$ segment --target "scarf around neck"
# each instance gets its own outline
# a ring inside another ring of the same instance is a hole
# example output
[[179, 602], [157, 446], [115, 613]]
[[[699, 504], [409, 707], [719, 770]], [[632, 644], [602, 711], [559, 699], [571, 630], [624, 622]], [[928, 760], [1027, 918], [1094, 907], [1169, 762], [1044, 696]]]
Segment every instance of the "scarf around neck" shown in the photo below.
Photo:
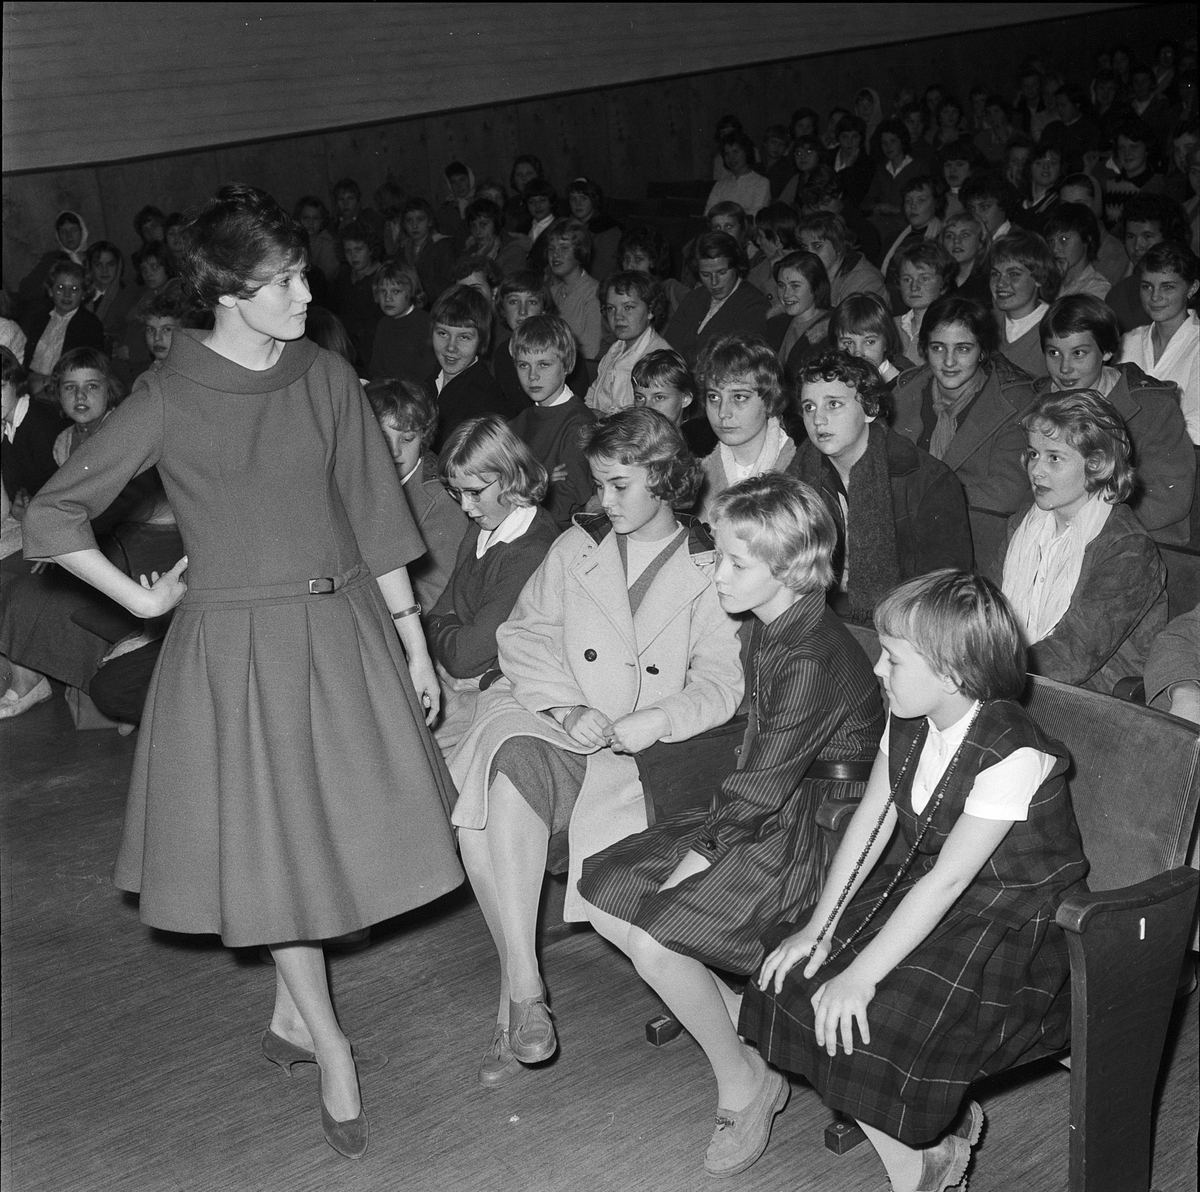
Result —
[[936, 459], [943, 459], [957, 432], [957, 418], [982, 390], [987, 380], [987, 373], [981, 366], [975, 376], [952, 397], [944, 396], [935, 378], [930, 379], [932, 403], [937, 420], [931, 438], [929, 451]]

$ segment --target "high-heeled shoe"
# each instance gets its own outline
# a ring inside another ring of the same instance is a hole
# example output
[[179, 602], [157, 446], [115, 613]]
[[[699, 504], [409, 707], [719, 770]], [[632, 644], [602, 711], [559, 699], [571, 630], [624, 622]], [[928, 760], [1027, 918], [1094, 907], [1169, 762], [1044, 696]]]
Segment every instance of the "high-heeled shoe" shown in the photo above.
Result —
[[339, 1153], [350, 1159], [361, 1159], [366, 1152], [369, 1140], [369, 1126], [364, 1109], [360, 1106], [360, 1112], [355, 1118], [339, 1122], [333, 1118], [323, 1100], [321, 1073], [318, 1065], [318, 1096], [321, 1112], [323, 1134], [328, 1144]]
[[[269, 1026], [262, 1035], [261, 1044], [263, 1054], [268, 1060], [282, 1068], [289, 1077], [293, 1075], [292, 1068], [298, 1064], [317, 1064], [315, 1054], [296, 1045], [278, 1035]], [[385, 1067], [390, 1059], [385, 1053], [360, 1048], [352, 1043], [352, 1052], [359, 1075], [368, 1075]]]

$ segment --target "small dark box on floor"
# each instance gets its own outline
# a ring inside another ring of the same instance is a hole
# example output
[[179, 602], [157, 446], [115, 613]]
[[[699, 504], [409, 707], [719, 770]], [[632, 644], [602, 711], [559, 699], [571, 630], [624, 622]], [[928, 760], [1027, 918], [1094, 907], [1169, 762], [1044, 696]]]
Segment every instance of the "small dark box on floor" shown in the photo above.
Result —
[[645, 1029], [647, 1041], [655, 1046], [661, 1046], [677, 1038], [683, 1031], [682, 1025], [672, 1016], [668, 1014], [661, 1014], [648, 1021]]
[[838, 1155], [842, 1155], [866, 1141], [866, 1135], [854, 1121], [846, 1120], [837, 1120], [826, 1128], [824, 1136], [826, 1148]]

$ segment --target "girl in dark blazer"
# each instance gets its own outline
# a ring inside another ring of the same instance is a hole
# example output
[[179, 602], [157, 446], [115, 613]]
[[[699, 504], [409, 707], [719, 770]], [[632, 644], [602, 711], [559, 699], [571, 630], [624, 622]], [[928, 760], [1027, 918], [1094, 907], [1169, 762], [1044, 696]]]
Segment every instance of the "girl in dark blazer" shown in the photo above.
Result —
[[721, 232], [707, 232], [696, 238], [692, 265], [702, 283], [681, 301], [664, 334], [665, 339], [685, 360], [690, 368], [694, 367], [701, 350], [709, 340], [729, 334], [765, 336], [769, 299], [745, 280], [749, 266], [744, 250], [733, 237]]
[[103, 326], [99, 319], [82, 305], [87, 293], [87, 279], [83, 267], [69, 260], [61, 260], [52, 265], [46, 286], [53, 308], [34, 311], [21, 327], [26, 336], [25, 369], [33, 370], [40, 340], [50, 327], [52, 314], [60, 319], [69, 318], [61, 350], [51, 359], [38, 360], [43, 366], [36, 371], [43, 377], [48, 376], [60, 356], [75, 348], [87, 347], [105, 351], [105, 340]]
[[754, 614], [747, 673], [751, 715], [736, 769], [713, 795], [712, 810], [680, 812], [586, 860], [579, 888], [592, 925], [621, 949], [703, 1048], [718, 1082], [717, 1126], [704, 1163], [710, 1175], [732, 1175], [752, 1165], [766, 1145], [771, 1120], [786, 1104], [789, 1084], [736, 1036], [736, 996], [709, 970], [755, 973], [765, 955], [759, 936], [773, 918], [787, 918], [816, 897], [827, 859], [814, 812], [824, 798], [858, 798], [884, 725], [880, 695], [865, 655], [824, 602], [836, 537], [832, 520], [815, 491], [790, 477], [771, 473], [734, 485], [719, 498], [713, 514], [719, 561], [715, 577], [722, 608], [732, 615]]

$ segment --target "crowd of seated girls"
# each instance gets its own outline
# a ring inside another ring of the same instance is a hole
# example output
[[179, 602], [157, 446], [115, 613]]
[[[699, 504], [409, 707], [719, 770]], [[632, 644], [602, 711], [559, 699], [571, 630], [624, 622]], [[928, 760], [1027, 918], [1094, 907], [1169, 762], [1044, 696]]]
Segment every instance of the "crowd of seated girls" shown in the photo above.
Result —
[[[948, 1092], [925, 1089], [916, 1118], [900, 1122], [879, 1068], [907, 1059], [918, 1042], [888, 1035], [860, 1061], [816, 1062], [837, 1033], [813, 1000], [872, 1015], [853, 976], [870, 973], [885, 1004], [919, 1002], [922, 937], [897, 914], [864, 937], [856, 849], [874, 857], [894, 830], [912, 847], [920, 810], [933, 797], [940, 839], [978, 898], [1023, 863], [1004, 832], [1064, 861], [1072, 882], [1081, 863], [1054, 749], [1009, 702], [1026, 670], [1100, 691], [1156, 665], [1153, 699], [1200, 719], [1200, 666], [1171, 663], [1188, 622], [1153, 647], [1166, 622], [1165, 569], [1158, 547], [1187, 542], [1200, 433], [1194, 62], [1152, 100], [1144, 69], [1078, 86], [1027, 62], [1012, 100], [975, 88], [966, 106], [939, 86], [898, 92], [889, 111], [869, 86], [825, 122], [809, 108], [768, 129], [761, 149], [733, 116], [721, 121], [704, 229], [678, 251], [654, 225], [614, 221], [595, 178], [565, 180], [563, 201], [535, 155], [520, 155], [505, 186], [453, 161], [435, 203], [387, 182], [368, 208], [352, 178], [295, 204], [310, 250], [309, 336], [355, 363], [428, 552], [410, 571], [444, 696], [435, 735], [461, 791], [453, 822], [500, 962], [498, 1010], [477, 1076], [489, 1088], [550, 1057], [558, 1044], [536, 953], [538, 897], [553, 838], [568, 841], [569, 907], [622, 949], [706, 1051], [721, 1107], [705, 1165], [715, 1175], [741, 1171], [759, 1156], [788, 1089], [763, 1061], [803, 1073], [864, 1127], [898, 1188], [941, 1187], [966, 1164], [982, 1115], [963, 1099], [976, 1062], [944, 1040]], [[4, 516], [14, 516], [146, 368], [169, 367], [171, 335], [196, 326], [175, 276], [180, 218], [143, 208], [129, 277], [120, 250], [65, 211], [9, 336], [21, 355], [4, 352]], [[162, 627], [141, 628], [123, 652], [71, 620], [84, 596], [60, 575], [8, 570], [0, 640], [10, 676], [0, 716], [16, 715], [49, 695], [49, 678], [91, 690], [122, 720], [136, 723]], [[151, 472], [104, 517], [126, 528], [123, 549], [165, 571], [180, 548]], [[678, 742], [707, 759], [727, 724], [740, 725], [709, 774], [703, 807], [669, 810], [653, 825], [655, 758], [679, 767]], [[1016, 1025], [1051, 1047], [1061, 1035], [1062, 956], [1052, 981], [1010, 1004], [1000, 1033]], [[827, 795], [865, 799], [830, 876], [813, 809]], [[878, 685], [845, 626], [876, 624], [883, 640], [879, 674], [895, 718], [885, 727]], [[1014, 794], [1001, 798], [979, 758], [1008, 729], [1018, 743], [1002, 764]], [[936, 853], [909, 875], [893, 905], [941, 872]], [[941, 771], [909, 727], [924, 716], [937, 732]], [[964, 860], [953, 822], [967, 812], [982, 843]], [[1035, 932], [1013, 945], [1021, 963], [1058, 946]], [[941, 770], [965, 739], [973, 744], [950, 791]], [[955, 653], [965, 625], [988, 643], [978, 658]], [[753, 977], [746, 1004], [712, 970]], [[886, 806], [888, 768], [910, 800]]]

